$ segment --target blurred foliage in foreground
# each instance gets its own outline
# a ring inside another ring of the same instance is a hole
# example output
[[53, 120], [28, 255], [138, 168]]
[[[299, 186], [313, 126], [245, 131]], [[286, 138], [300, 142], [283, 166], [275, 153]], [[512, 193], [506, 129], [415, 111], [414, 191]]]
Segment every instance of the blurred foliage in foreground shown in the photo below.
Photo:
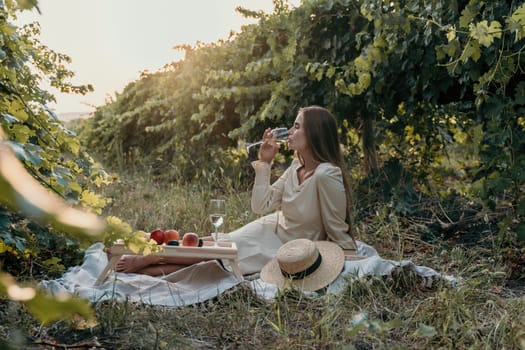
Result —
[[97, 188], [113, 180], [87, 153], [81, 151], [79, 141], [75, 134], [65, 128], [53, 113], [45, 107], [54, 97], [38, 87], [43, 80], [64, 92], [83, 93], [92, 90], [91, 86], [75, 86], [68, 81], [73, 75], [64, 65], [70, 61], [67, 56], [56, 53], [39, 43], [38, 38], [39, 30], [37, 22], [20, 28], [13, 24], [18, 11], [34, 8], [37, 3], [32, 1], [0, 1], [0, 267], [12, 274], [0, 271], [0, 297], [20, 302], [39, 320], [44, 324], [75, 315], [81, 316], [90, 324], [93, 320], [93, 312], [86, 302], [72, 296], [49, 296], [29, 281], [26, 286], [19, 285], [11, 274], [27, 279], [49, 277], [62, 273], [67, 265], [79, 262], [81, 242], [90, 242], [90, 237], [103, 235], [108, 239], [125, 236], [129, 242], [133, 240], [132, 230], [116, 218], [103, 219], [98, 216], [107, 201], [95, 192]]

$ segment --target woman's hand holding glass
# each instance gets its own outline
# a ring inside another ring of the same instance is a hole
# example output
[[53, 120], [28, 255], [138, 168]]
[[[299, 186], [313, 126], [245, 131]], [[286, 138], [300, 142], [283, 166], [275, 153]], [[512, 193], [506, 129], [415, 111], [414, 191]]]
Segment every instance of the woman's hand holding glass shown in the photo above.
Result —
[[259, 152], [259, 159], [268, 163], [271, 163], [276, 154], [278, 153], [280, 146], [275, 135], [271, 133], [273, 129], [269, 128], [264, 131], [263, 137], [263, 142], [261, 145]]

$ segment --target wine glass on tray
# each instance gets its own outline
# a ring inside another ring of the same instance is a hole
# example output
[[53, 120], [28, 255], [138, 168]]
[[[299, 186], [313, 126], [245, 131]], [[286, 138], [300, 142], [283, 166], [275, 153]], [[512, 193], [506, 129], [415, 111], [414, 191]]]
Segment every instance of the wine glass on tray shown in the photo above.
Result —
[[219, 199], [210, 199], [209, 214], [210, 220], [215, 229], [214, 233], [212, 236], [215, 242], [215, 245], [217, 245], [218, 235], [218, 230], [220, 226], [224, 223], [224, 217], [226, 214], [226, 204], [225, 200]]

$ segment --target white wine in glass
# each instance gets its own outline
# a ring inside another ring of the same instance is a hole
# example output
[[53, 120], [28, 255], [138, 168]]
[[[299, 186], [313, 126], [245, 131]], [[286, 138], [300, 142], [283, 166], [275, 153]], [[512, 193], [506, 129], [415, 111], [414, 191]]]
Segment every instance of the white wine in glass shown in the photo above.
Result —
[[218, 230], [220, 226], [224, 223], [224, 217], [226, 214], [226, 205], [225, 200], [219, 199], [211, 199], [210, 201], [209, 214], [210, 220], [215, 229], [213, 236], [214, 241], [217, 242], [218, 238]]
[[[276, 128], [272, 130], [270, 135], [275, 138], [275, 141], [279, 143], [280, 142], [286, 142], [288, 138], [288, 128], [284, 127], [279, 127], [281, 128]], [[257, 141], [246, 146], [248, 153], [251, 147], [259, 145], [263, 143], [265, 141]]]

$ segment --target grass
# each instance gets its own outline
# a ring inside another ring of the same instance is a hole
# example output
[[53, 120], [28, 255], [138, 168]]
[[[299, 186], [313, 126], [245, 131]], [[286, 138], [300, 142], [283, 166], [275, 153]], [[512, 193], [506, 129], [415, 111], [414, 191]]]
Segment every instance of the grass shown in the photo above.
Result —
[[223, 198], [227, 199], [228, 212], [227, 219], [221, 229], [228, 232], [256, 218], [249, 208], [250, 192], [238, 192], [231, 190], [226, 193], [221, 189], [212, 189], [208, 186], [197, 185], [193, 186], [182, 186], [177, 184], [156, 181], [148, 176], [137, 178], [129, 179], [125, 178], [107, 189], [105, 195], [112, 199], [112, 203], [106, 207], [105, 215], [115, 215], [125, 220], [134, 227], [148, 232], [158, 227], [165, 229], [174, 228], [182, 232], [195, 232], [202, 236], [211, 232], [213, 228], [208, 218], [207, 205], [211, 198]]
[[[0, 346], [29, 349], [101, 348], [108, 349], [525, 349], [525, 301], [523, 283], [517, 280], [510, 289], [508, 269], [498, 247], [493, 244], [479, 244], [460, 240], [468, 226], [461, 227], [463, 234], [440, 231], [434, 227], [428, 215], [398, 216], [386, 204], [376, 210], [360, 214], [359, 239], [374, 246], [382, 257], [396, 260], [407, 259], [461, 279], [456, 286], [439, 279], [425, 280], [405, 268], [398, 268], [389, 276], [372, 276], [350, 282], [342, 294], [310, 298], [294, 291], [280, 292], [272, 303], [258, 298], [248, 286], [242, 284], [212, 300], [192, 306], [175, 308], [156, 307], [128, 302], [107, 301], [93, 304], [99, 323], [93, 328], [79, 329], [79, 324], [71, 321], [59, 322], [47, 327], [39, 326], [19, 304], [3, 301], [0, 313], [0, 338], [6, 339]], [[249, 208], [250, 192], [199, 186], [185, 186], [155, 181], [152, 177], [127, 177], [107, 189], [106, 195], [114, 199], [104, 215], [116, 215], [138, 229], [175, 228], [185, 232], [193, 231], [205, 236], [212, 228], [207, 218], [206, 205], [211, 196], [225, 198], [229, 204], [225, 230], [231, 230], [256, 218]], [[483, 230], [485, 238], [499, 235], [495, 228], [487, 225]], [[439, 238], [425, 241], [420, 238], [426, 236]]]

